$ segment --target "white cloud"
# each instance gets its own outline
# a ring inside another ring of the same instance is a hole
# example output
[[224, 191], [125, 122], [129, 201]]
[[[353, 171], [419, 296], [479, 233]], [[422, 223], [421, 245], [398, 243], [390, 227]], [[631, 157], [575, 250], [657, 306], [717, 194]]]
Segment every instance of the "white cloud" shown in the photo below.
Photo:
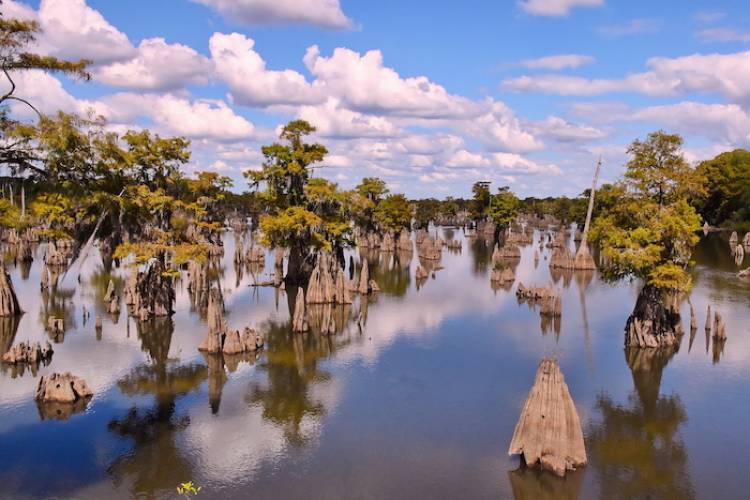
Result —
[[43, 33], [40, 43], [42, 50], [52, 55], [73, 59], [89, 59], [98, 64], [103, 64], [128, 59], [134, 56], [136, 51], [126, 35], [113, 26], [97, 11], [89, 7], [84, 0], [41, 0], [38, 14]]
[[530, 14], [545, 16], [567, 16], [573, 8], [580, 7], [599, 7], [604, 5], [604, 0], [519, 0], [518, 4], [521, 9]]
[[465, 150], [460, 150], [449, 157], [443, 165], [448, 168], [494, 168], [497, 172], [523, 174], [538, 174], [542, 173], [551, 174], [561, 174], [560, 168], [553, 164], [546, 164], [537, 162], [517, 154], [509, 153], [494, 153], [486, 155]]
[[[60, 110], [82, 114], [91, 106], [90, 102], [76, 99], [65, 90], [58, 79], [40, 70], [30, 70], [13, 74], [12, 76], [17, 88], [14, 95], [32, 103], [36, 109], [45, 114], [53, 114]], [[36, 113], [25, 104], [18, 102], [12, 102], [12, 108], [13, 112], [24, 118], [36, 118]], [[1, 88], [3, 93], [9, 89], [9, 84], [2, 78]]]
[[675, 131], [707, 137], [714, 140], [742, 145], [746, 147], [750, 146], [750, 114], [736, 104], [708, 104], [696, 102], [682, 102], [676, 104], [647, 107], [636, 111], [629, 115], [624, 115], [622, 119], [657, 123]]
[[655, 19], [647, 18], [641, 18], [637, 19], [633, 19], [621, 24], [602, 26], [596, 29], [600, 35], [608, 37], [615, 37], [642, 34], [650, 34], [658, 32], [662, 26], [661, 22]]
[[167, 44], [163, 38], [151, 38], [141, 41], [134, 58], [126, 61], [114, 63], [95, 69], [95, 78], [103, 83], [114, 86], [148, 90], [169, 90], [176, 89], [188, 84], [207, 84], [212, 70], [212, 66], [209, 60], [196, 52], [193, 48], [180, 44]]
[[507, 153], [495, 153], [491, 155], [493, 163], [503, 171], [508, 171], [523, 174], [537, 174], [541, 173], [550, 174], [561, 174], [560, 168], [556, 165], [548, 163], [540, 163], [521, 156], [517, 154]]
[[562, 118], [555, 116], [548, 116], [545, 120], [534, 123], [533, 127], [536, 133], [553, 139], [560, 142], [569, 142], [593, 140], [601, 139], [607, 136], [606, 132], [595, 127], [583, 124], [573, 124]]
[[574, 113], [604, 122], [613, 123], [640, 122], [663, 128], [686, 135], [702, 137], [724, 144], [728, 143], [750, 147], [750, 114], [738, 104], [711, 104], [689, 101], [685, 101], [674, 104], [658, 105], [635, 109], [623, 103], [579, 103], [571, 107]]
[[288, 104], [292, 105], [317, 103], [323, 100], [320, 94], [313, 89], [302, 74], [292, 70], [275, 71], [267, 69], [265, 61], [254, 49], [255, 41], [239, 33], [226, 34], [214, 33], [209, 40], [209, 46], [216, 73], [229, 87], [233, 100], [239, 104], [254, 106], [265, 106], [281, 104]]
[[464, 149], [463, 149], [453, 154], [445, 163], [445, 166], [451, 168], [456, 167], [460, 168], [467, 167], [486, 167], [491, 165], [491, 161], [480, 154], [470, 152]]
[[158, 95], [148, 94], [120, 93], [102, 98], [96, 108], [103, 116], [115, 122], [134, 121], [142, 117], [147, 117], [159, 128], [168, 133], [196, 139], [209, 139], [217, 141], [233, 141], [251, 138], [254, 132], [254, 125], [244, 118], [238, 115], [223, 101], [205, 99], [192, 101], [169, 94]]
[[13, 0], [5, 0], [0, 6], [0, 11], [4, 18], [15, 18], [25, 20], [38, 20], [38, 16], [35, 10], [23, 3], [17, 2]]
[[285, 23], [310, 24], [328, 28], [351, 28], [353, 23], [342, 11], [339, 0], [192, 0], [214, 9], [231, 21], [248, 25]]
[[300, 106], [296, 117], [307, 121], [315, 126], [319, 135], [326, 137], [390, 137], [400, 134], [399, 129], [384, 116], [368, 115], [342, 108], [339, 101], [334, 98], [329, 98], [326, 102], [320, 105], [314, 105]]
[[344, 48], [336, 48], [330, 57], [321, 56], [317, 45], [308, 49], [304, 57], [305, 65], [316, 78], [314, 87], [324, 90], [326, 94], [340, 98], [345, 106], [361, 112], [378, 113], [400, 116], [428, 118], [453, 118], [476, 114], [478, 110], [477, 104], [465, 98], [448, 93], [445, 88], [432, 82], [424, 76], [403, 78], [394, 70], [383, 65], [382, 53], [378, 50], [371, 50], [362, 55], [357, 52]]
[[496, 151], [526, 152], [537, 150], [543, 147], [542, 143], [536, 139], [532, 133], [524, 129], [511, 110], [505, 104], [498, 102], [492, 102], [489, 111], [476, 118], [460, 122], [456, 128], [480, 140], [489, 150]]
[[702, 41], [707, 42], [750, 42], [750, 32], [744, 31], [738, 31], [734, 29], [718, 27], [719, 28], [712, 28], [701, 30], [696, 33], [696, 37]]
[[591, 56], [576, 54], [561, 54], [532, 59], [528, 59], [521, 62], [521, 65], [530, 69], [540, 69], [559, 70], [567, 68], [576, 68], [585, 64], [593, 63], [595, 59]]
[[653, 58], [646, 62], [651, 71], [629, 75], [622, 79], [590, 79], [579, 77], [555, 74], [532, 76], [524, 76], [506, 80], [501, 84], [506, 90], [533, 91], [564, 95], [594, 95], [615, 92], [636, 92], [656, 96], [671, 96], [694, 92], [712, 92], [721, 94], [733, 101], [740, 102], [750, 102], [750, 51], [731, 54], [697, 54], [676, 58]]

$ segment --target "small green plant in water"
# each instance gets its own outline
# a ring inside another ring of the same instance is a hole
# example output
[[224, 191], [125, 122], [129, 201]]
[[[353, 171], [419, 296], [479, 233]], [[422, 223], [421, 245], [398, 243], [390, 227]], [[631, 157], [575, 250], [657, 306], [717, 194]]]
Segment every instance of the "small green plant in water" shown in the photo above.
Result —
[[190, 482], [181, 483], [176, 489], [178, 493], [186, 498], [190, 498], [191, 495], [196, 496], [198, 495], [202, 488], [199, 486], [195, 486], [192, 481], [188, 481]]

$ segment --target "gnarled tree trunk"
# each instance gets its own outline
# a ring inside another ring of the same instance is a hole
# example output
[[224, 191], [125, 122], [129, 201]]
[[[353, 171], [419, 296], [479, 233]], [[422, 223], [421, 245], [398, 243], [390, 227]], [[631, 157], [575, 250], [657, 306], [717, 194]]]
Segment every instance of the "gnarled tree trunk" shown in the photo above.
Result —
[[680, 316], [677, 309], [666, 304], [664, 295], [665, 291], [652, 285], [646, 285], [640, 292], [634, 309], [627, 321], [625, 331], [625, 347], [654, 348], [675, 345], [678, 340], [678, 336], [681, 331], [680, 324]]

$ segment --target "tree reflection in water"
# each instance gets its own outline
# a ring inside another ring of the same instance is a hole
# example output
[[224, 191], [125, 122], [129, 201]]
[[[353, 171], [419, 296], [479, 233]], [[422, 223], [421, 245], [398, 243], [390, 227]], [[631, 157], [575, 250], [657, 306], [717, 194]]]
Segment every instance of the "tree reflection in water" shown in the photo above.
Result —
[[[247, 403], [261, 406], [264, 419], [277, 425], [281, 428], [287, 442], [296, 446], [304, 446], [308, 440], [302, 428], [303, 421], [307, 419], [320, 420], [326, 413], [325, 405], [321, 401], [313, 399], [312, 390], [317, 385], [331, 381], [331, 374], [321, 368], [322, 363], [332, 357], [336, 350], [359, 337], [359, 333], [353, 333], [351, 327], [342, 332], [346, 324], [337, 323], [337, 330], [341, 326], [336, 335], [323, 335], [316, 333], [314, 329], [306, 333], [292, 333], [289, 322], [277, 322], [269, 321], [264, 329], [267, 333], [266, 351], [258, 368], [267, 374], [266, 381], [255, 381], [250, 384], [246, 398]], [[351, 321], [350, 315], [346, 321]]]
[[487, 240], [478, 234], [477, 236], [468, 239], [471, 258], [472, 258], [473, 268], [474, 274], [478, 276], [486, 276], [489, 270], [493, 248], [492, 247], [491, 239]]
[[688, 418], [678, 395], [663, 396], [659, 394], [662, 372], [675, 353], [676, 349], [649, 349], [625, 348], [626, 360], [632, 374], [635, 390], [629, 398], [629, 407], [616, 404], [605, 393], [599, 396], [596, 407], [601, 413], [601, 421], [593, 425], [588, 436], [588, 447], [591, 459], [590, 466], [599, 476], [600, 498], [644, 498], [687, 499], [694, 498], [688, 467], [687, 449], [678, 435], [679, 428]]
[[514, 500], [575, 500], [579, 498], [585, 471], [581, 470], [566, 473], [565, 477], [559, 477], [553, 474], [523, 465], [517, 469], [508, 472], [508, 476]]
[[[401, 297], [405, 295], [411, 282], [410, 265], [413, 256], [413, 252], [403, 251], [396, 251], [364, 250], [360, 249], [361, 258], [366, 258], [368, 261], [368, 268], [370, 275], [370, 279], [374, 279], [380, 288], [381, 292], [392, 296]], [[361, 262], [357, 270], [357, 277], [361, 269]]]
[[181, 454], [176, 443], [176, 435], [189, 425], [190, 421], [188, 415], [179, 415], [176, 410], [176, 402], [178, 398], [199, 389], [208, 376], [208, 368], [203, 364], [180, 365], [172, 364], [167, 357], [174, 327], [170, 318], [138, 323], [138, 334], [142, 343], [142, 349], [148, 353], [152, 362], [138, 366], [116, 384], [123, 394], [129, 396], [153, 396], [153, 405], [147, 409], [131, 408], [124, 417], [109, 422], [108, 429], [120, 437], [133, 440], [133, 449], [110, 464], [108, 471], [116, 485], [127, 483], [133, 496], [160, 490], [170, 490], [178, 483], [192, 477], [190, 465]]
[[312, 401], [310, 390], [314, 383], [328, 381], [331, 375], [319, 369], [320, 361], [329, 357], [333, 348], [333, 337], [314, 334], [299, 334], [291, 333], [289, 323], [268, 322], [267, 349], [264, 360], [259, 367], [267, 373], [267, 383], [255, 382], [251, 383], [247, 398], [248, 403], [261, 405], [263, 418], [280, 426], [283, 430], [285, 438], [289, 443], [300, 446], [305, 444], [306, 440], [300, 429], [300, 425], [304, 418], [311, 417], [317, 420], [325, 414], [325, 409], [321, 402]]

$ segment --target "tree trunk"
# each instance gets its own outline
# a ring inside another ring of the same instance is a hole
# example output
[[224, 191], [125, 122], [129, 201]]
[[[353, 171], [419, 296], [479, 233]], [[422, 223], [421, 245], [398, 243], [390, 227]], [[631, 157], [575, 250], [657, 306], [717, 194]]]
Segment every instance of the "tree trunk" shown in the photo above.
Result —
[[681, 332], [681, 322], [678, 310], [665, 304], [664, 290], [651, 285], [645, 285], [639, 295], [635, 307], [627, 321], [625, 331], [625, 347], [646, 347], [651, 348], [671, 346], [678, 342], [678, 336]]

